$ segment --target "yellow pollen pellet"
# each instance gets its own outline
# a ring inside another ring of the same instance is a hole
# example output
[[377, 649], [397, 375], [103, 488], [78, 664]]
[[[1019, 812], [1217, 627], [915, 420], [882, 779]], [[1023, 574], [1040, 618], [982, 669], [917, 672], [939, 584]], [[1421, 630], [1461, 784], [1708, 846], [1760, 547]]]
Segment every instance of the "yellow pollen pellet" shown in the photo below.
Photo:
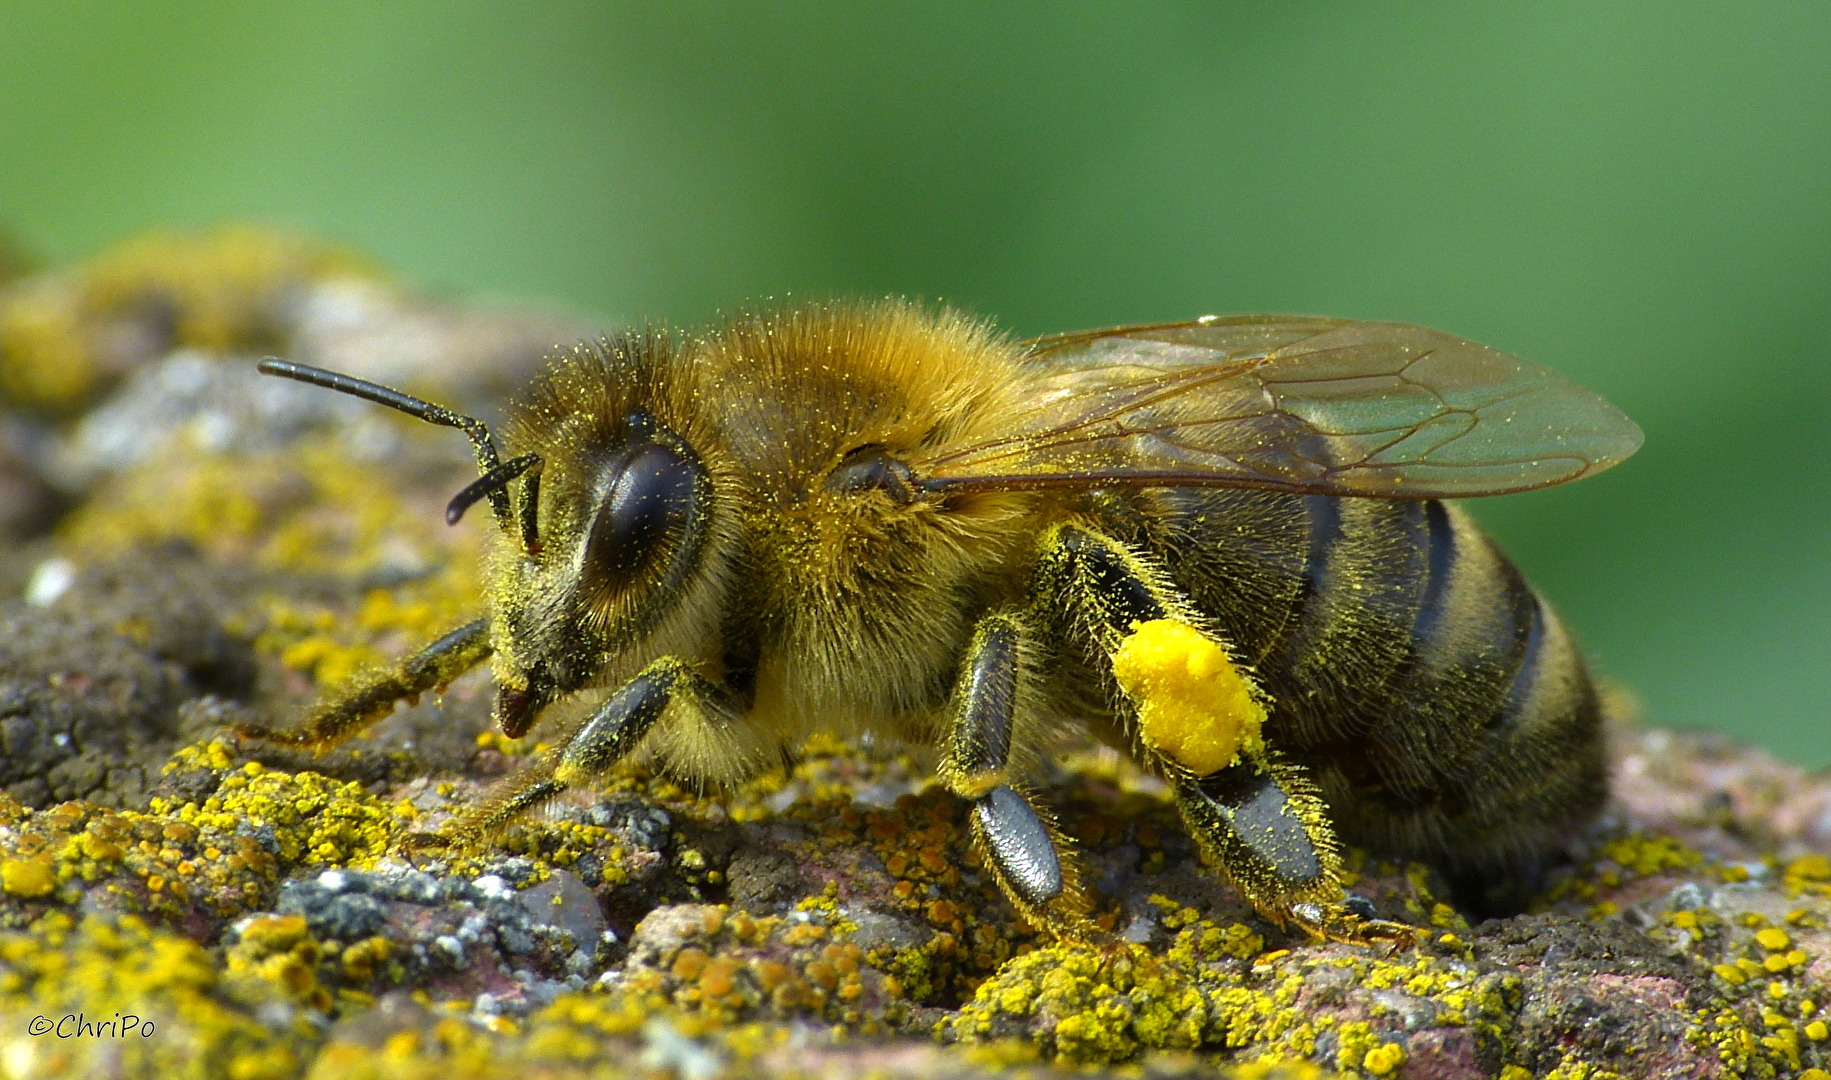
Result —
[[1192, 626], [1179, 620], [1161, 619], [1136, 624], [1112, 656], [1114, 678], [1137, 708], [1140, 737], [1144, 743], [1197, 775], [1206, 775], [1231, 765], [1242, 745], [1256, 744], [1266, 714], [1249, 683], [1220, 646]]

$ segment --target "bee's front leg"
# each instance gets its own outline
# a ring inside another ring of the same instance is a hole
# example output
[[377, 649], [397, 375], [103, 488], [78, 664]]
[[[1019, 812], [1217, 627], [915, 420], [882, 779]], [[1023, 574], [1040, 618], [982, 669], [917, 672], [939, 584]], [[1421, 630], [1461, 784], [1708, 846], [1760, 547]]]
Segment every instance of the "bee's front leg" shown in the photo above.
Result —
[[416, 701], [419, 695], [444, 686], [492, 655], [488, 618], [464, 625], [433, 641], [393, 668], [375, 669], [358, 675], [312, 707], [298, 727], [284, 730], [257, 725], [237, 725], [231, 730], [237, 738], [322, 750], [336, 746], [386, 717], [401, 700]]
[[1038, 612], [1053, 613], [1068, 635], [1089, 643], [1102, 655], [1122, 697], [1143, 760], [1171, 782], [1179, 811], [1197, 842], [1254, 908], [1282, 926], [1294, 923], [1319, 936], [1341, 939], [1393, 936], [1392, 925], [1370, 921], [1354, 908], [1343, 887], [1337, 842], [1324, 805], [1299, 767], [1282, 761], [1261, 732], [1269, 700], [1235, 662], [1224, 641], [1168, 576], [1119, 542], [1085, 527], [1063, 526], [1046, 540], [1032, 599]]
[[1024, 718], [1023, 652], [1030, 646], [1024, 621], [1013, 613], [996, 613], [980, 619], [955, 686], [953, 718], [940, 777], [949, 790], [972, 803], [972, 830], [976, 845], [1005, 895], [1029, 921], [1060, 936], [1085, 940], [1093, 934], [1075, 864], [1062, 858], [1063, 840], [1055, 826], [1014, 783], [1013, 738]]
[[499, 832], [523, 813], [600, 774], [629, 754], [670, 708], [695, 708], [717, 713], [718, 688], [675, 657], [665, 657], [652, 663], [623, 685], [552, 754], [506, 781], [493, 797], [450, 822], [440, 834], [410, 834], [409, 846], [475, 848]]

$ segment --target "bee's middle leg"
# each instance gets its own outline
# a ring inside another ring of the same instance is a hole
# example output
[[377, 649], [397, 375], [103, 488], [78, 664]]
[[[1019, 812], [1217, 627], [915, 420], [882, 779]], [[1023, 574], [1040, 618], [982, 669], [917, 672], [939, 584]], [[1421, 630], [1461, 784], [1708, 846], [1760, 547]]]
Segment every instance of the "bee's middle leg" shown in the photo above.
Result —
[[1062, 838], [1054, 825], [1011, 780], [1013, 739], [1022, 708], [1022, 655], [1026, 631], [1023, 621], [1011, 613], [989, 614], [979, 622], [956, 686], [953, 719], [940, 776], [950, 791], [972, 802], [972, 829], [975, 841], [1002, 890], [1028, 920], [1063, 937], [1088, 938], [1093, 931], [1086, 917], [1087, 905], [1074, 864], [1061, 858]]
[[631, 753], [671, 706], [712, 709], [719, 695], [716, 687], [678, 658], [665, 657], [650, 664], [618, 689], [555, 752], [506, 781], [499, 793], [449, 823], [440, 834], [415, 834], [409, 842], [421, 846], [475, 847], [497, 834], [522, 814], [599, 775]]

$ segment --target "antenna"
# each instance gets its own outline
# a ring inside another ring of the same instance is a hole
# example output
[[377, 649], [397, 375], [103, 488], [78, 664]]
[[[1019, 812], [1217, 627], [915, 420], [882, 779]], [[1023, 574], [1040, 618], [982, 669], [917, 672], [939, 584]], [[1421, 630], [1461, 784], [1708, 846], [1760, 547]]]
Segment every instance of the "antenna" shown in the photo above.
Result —
[[448, 524], [455, 525], [467, 510], [481, 498], [503, 491], [512, 480], [525, 474], [518, 510], [524, 546], [530, 556], [537, 554], [540, 547], [536, 522], [539, 482], [544, 463], [539, 454], [531, 453], [503, 463], [485, 473], [454, 496], [447, 505], [445, 516]]
[[384, 405], [433, 424], [455, 428], [464, 432], [472, 441], [481, 478], [464, 488], [447, 508], [447, 521], [455, 523], [467, 507], [487, 495], [499, 525], [507, 532], [516, 524], [505, 485], [517, 476], [529, 471], [529, 484], [523, 489], [521, 533], [531, 555], [538, 549], [534, 519], [540, 461], [537, 455], [528, 455], [503, 465], [489, 430], [483, 422], [375, 383], [324, 369], [271, 357], [259, 361], [258, 370], [262, 373], [314, 385]]

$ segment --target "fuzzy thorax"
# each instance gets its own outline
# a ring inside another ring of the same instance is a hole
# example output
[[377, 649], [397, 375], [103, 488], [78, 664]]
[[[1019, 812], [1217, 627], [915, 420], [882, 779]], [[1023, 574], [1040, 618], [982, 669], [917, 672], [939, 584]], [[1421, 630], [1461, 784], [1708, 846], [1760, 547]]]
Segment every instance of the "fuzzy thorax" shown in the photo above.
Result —
[[1136, 707], [1139, 737], [1149, 747], [1199, 777], [1229, 766], [1240, 750], [1257, 748], [1266, 713], [1247, 677], [1235, 666], [1223, 647], [1186, 622], [1169, 618], [1136, 623], [1113, 655], [1112, 670], [1119, 685]]

